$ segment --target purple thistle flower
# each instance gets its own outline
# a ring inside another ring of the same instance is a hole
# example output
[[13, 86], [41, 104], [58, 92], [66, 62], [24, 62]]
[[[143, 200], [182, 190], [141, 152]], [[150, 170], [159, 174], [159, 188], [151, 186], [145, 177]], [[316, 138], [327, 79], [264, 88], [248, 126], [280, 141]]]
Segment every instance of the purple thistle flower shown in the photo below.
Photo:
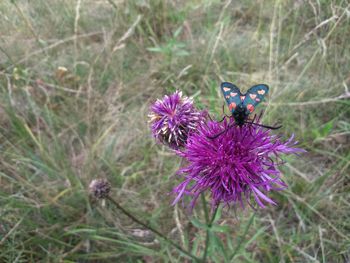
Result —
[[199, 111], [195, 109], [192, 99], [182, 96], [182, 92], [178, 91], [169, 96], [168, 95], [164, 96], [162, 100], [158, 100], [151, 106], [149, 115], [152, 133], [156, 140], [174, 149], [178, 149], [186, 145], [187, 138], [190, 132], [195, 130], [200, 122], [204, 122], [206, 115], [206, 111]]
[[193, 208], [198, 197], [203, 191], [208, 190], [211, 192], [212, 206], [222, 203], [226, 205], [240, 203], [244, 209], [244, 199], [251, 207], [250, 198], [252, 195], [259, 206], [264, 208], [266, 203], [276, 204], [272, 199], [267, 196], [267, 192], [274, 190], [282, 190], [288, 186], [282, 181], [278, 168], [283, 162], [279, 155], [284, 154], [288, 154], [302, 152], [306, 152], [302, 149], [294, 147], [297, 142], [293, 142], [293, 136], [286, 141], [282, 141], [280, 136], [270, 134], [271, 130], [253, 125], [233, 126], [221, 135], [214, 139], [207, 138], [214, 136], [234, 123], [233, 117], [222, 122], [210, 121], [205, 125], [199, 125], [197, 133], [193, 133], [188, 137], [186, 148], [181, 151], [177, 151], [177, 154], [184, 158], [188, 163], [186, 167], [180, 169], [178, 173], [184, 177], [184, 181], [172, 190], [177, 196], [172, 204], [177, 202], [185, 195], [189, 195], [193, 197], [191, 207]]

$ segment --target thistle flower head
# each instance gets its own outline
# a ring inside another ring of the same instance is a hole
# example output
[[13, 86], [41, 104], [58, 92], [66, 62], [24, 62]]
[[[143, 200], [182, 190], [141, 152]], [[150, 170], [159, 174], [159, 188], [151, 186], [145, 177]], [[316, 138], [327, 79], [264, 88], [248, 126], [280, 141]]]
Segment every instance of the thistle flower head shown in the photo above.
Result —
[[95, 179], [93, 180], [92, 180], [89, 186], [89, 191], [91, 195], [97, 199], [102, 199], [107, 198], [111, 189], [111, 186], [107, 179]]
[[[172, 190], [177, 196], [174, 201], [174, 203], [178, 202], [184, 195], [192, 196], [191, 208], [193, 208], [197, 198], [203, 191], [209, 190], [211, 194], [212, 206], [222, 203], [228, 205], [238, 203], [244, 208], [245, 201], [252, 206], [250, 199], [252, 195], [259, 207], [265, 207], [265, 203], [276, 204], [267, 194], [269, 191], [285, 189], [288, 186], [282, 181], [278, 167], [283, 163], [280, 157], [281, 154], [286, 154], [302, 152], [305, 151], [294, 146], [293, 136], [286, 141], [282, 141], [280, 136], [272, 135], [270, 130], [261, 127], [250, 125], [243, 125], [242, 127], [234, 126], [234, 120], [231, 116], [231, 118], [222, 122], [210, 121], [205, 125], [200, 125], [197, 132], [190, 135], [185, 149], [176, 153], [187, 160], [187, 166], [179, 170], [179, 174], [184, 177], [184, 181]], [[213, 140], [207, 137], [213, 137], [225, 129], [228, 130]]]
[[185, 146], [189, 133], [195, 130], [199, 123], [203, 122], [207, 112], [195, 110], [192, 99], [182, 96], [182, 92], [177, 91], [171, 95], [164, 96], [162, 100], [158, 99], [150, 108], [150, 114], [148, 115], [151, 126], [152, 133], [156, 140], [174, 149], [178, 149], [181, 147]]

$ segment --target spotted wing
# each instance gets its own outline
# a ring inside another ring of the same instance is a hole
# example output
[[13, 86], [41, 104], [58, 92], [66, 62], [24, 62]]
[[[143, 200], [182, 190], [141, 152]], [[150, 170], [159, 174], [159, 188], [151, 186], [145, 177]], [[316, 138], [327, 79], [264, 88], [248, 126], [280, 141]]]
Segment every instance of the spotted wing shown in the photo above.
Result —
[[259, 84], [259, 85], [252, 86], [246, 93], [244, 96], [243, 105], [251, 112], [253, 112], [255, 108], [264, 98], [267, 94], [269, 90], [269, 88], [267, 85], [263, 84]]
[[233, 113], [238, 105], [242, 103], [241, 97], [242, 95], [238, 87], [231, 83], [227, 82], [223, 82], [222, 84], [221, 82], [221, 89], [231, 112]]

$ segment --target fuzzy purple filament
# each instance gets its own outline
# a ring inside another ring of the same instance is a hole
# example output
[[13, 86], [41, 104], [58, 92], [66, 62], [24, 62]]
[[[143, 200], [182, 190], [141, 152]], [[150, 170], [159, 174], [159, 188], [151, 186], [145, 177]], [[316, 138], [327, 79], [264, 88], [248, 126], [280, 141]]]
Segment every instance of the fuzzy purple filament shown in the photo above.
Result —
[[[239, 203], [244, 208], [244, 199], [251, 207], [251, 196], [253, 196], [257, 204], [261, 207], [265, 207], [265, 204], [277, 204], [266, 194], [270, 191], [286, 189], [287, 185], [282, 180], [278, 168], [283, 162], [280, 155], [285, 154], [304, 152], [304, 150], [294, 147], [298, 143], [293, 141], [293, 136], [286, 141], [282, 141], [280, 136], [271, 134], [271, 130], [253, 125], [247, 124], [240, 127], [236, 126], [230, 127], [234, 122], [233, 117], [222, 122], [210, 121], [204, 125], [200, 125], [197, 132], [190, 134], [185, 149], [176, 152], [187, 161], [187, 166], [180, 169], [178, 173], [184, 177], [184, 181], [172, 190], [177, 196], [173, 203], [177, 202], [185, 195], [192, 196], [191, 208], [193, 208], [198, 197], [203, 191], [210, 190], [211, 194], [211, 202], [213, 206], [222, 203], [227, 205]], [[223, 134], [214, 139], [209, 139], [225, 129], [228, 129]]]

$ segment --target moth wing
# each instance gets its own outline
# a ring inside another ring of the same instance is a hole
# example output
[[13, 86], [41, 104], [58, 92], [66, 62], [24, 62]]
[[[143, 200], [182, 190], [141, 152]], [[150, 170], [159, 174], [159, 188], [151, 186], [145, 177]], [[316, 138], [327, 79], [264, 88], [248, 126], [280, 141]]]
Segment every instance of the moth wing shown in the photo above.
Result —
[[262, 101], [263, 101], [264, 97], [268, 94], [269, 88], [267, 85], [263, 84], [260, 84], [253, 86], [246, 92], [243, 104], [250, 112], [253, 112], [256, 106]]
[[241, 98], [242, 95], [239, 88], [233, 84], [229, 82], [225, 82], [221, 83], [221, 89], [225, 99], [228, 105], [231, 112], [233, 113], [238, 105], [242, 103]]

